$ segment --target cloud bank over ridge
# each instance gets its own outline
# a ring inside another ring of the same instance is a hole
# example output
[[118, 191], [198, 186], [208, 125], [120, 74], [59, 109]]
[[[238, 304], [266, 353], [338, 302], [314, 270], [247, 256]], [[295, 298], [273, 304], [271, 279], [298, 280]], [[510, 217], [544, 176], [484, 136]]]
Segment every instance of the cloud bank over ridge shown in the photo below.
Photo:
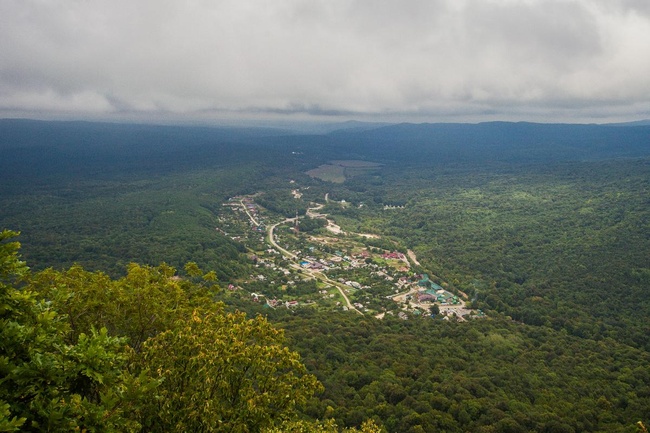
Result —
[[280, 0], [272, 2], [245, 0], [204, 1], [140, 0], [67, 0], [56, 2], [29, 0], [5, 0], [0, 3], [0, 117], [87, 117], [103, 119], [152, 119], [175, 121], [206, 121], [223, 118], [359, 118], [369, 120], [456, 121], [490, 120], [583, 121], [634, 120], [650, 116], [650, 2], [643, 0]]

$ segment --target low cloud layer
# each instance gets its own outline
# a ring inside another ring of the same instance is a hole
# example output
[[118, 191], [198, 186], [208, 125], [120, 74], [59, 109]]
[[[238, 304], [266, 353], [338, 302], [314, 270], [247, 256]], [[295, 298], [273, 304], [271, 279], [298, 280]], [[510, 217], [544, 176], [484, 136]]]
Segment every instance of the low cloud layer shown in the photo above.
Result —
[[114, 119], [198, 120], [250, 118], [356, 118], [370, 120], [467, 121], [496, 119], [550, 121], [602, 121], [650, 118], [650, 2], [644, 0], [280, 0], [269, 2], [246, 0], [203, 1], [147, 0], [67, 0], [56, 2], [41, 0], [3, 0], [0, 4], [0, 117], [66, 117]]

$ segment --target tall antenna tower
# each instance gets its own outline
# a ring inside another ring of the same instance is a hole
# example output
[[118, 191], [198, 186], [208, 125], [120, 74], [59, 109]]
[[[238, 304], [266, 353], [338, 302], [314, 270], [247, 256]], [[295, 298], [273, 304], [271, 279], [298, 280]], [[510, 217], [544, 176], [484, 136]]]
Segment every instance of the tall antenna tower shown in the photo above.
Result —
[[296, 209], [296, 214], [294, 222], [294, 230], [297, 235], [299, 232], [299, 225], [298, 212]]

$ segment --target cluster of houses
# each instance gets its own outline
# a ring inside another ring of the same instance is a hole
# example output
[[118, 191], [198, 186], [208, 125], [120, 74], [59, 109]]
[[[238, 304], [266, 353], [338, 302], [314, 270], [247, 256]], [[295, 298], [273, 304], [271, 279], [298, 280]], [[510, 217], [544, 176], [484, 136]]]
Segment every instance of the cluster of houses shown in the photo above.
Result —
[[333, 266], [333, 263], [322, 259], [319, 260], [312, 257], [307, 257], [306, 259], [301, 261], [300, 264], [303, 268], [321, 271], [325, 271], [329, 269]]
[[[328, 258], [329, 260], [320, 259], [320, 260], [313, 257], [306, 257], [305, 262], [313, 263], [314, 262], [319, 262], [323, 265], [328, 266], [332, 266], [336, 263], [339, 263], [343, 261], [348, 262], [351, 267], [360, 267], [366, 265], [365, 260], [372, 257], [371, 253], [367, 250], [364, 249], [358, 253], [350, 256], [340, 251], [335, 251], [334, 255]], [[396, 251], [384, 253], [380, 256], [385, 259], [390, 259], [406, 261], [405, 255]], [[300, 252], [298, 251], [294, 253], [300, 254]], [[402, 270], [409, 270], [406, 268]]]
[[[405, 300], [422, 304], [438, 303], [451, 311], [455, 311], [462, 306], [462, 301], [455, 295], [429, 279], [428, 275], [414, 275], [409, 273], [410, 266], [405, 254], [398, 251], [380, 251], [370, 248], [355, 248], [354, 252], [335, 251], [325, 248], [320, 254], [313, 245], [302, 251], [292, 251], [295, 257], [300, 257], [297, 262], [303, 269], [321, 272], [342, 268], [351, 270], [357, 268], [370, 270], [370, 276], [384, 280], [394, 287], [396, 294], [386, 297], [401, 302]], [[259, 209], [251, 197], [233, 197], [225, 205], [249, 216], [254, 230], [265, 231], [259, 218]], [[296, 273], [277, 259], [285, 259], [280, 252], [273, 248], [267, 248], [263, 257], [253, 256], [252, 260], [259, 267], [267, 267], [286, 276]], [[271, 308], [283, 307], [292, 308], [300, 305], [298, 300], [261, 299], [264, 295], [251, 294], [254, 302], [263, 302]], [[338, 282], [354, 290], [361, 290], [371, 288], [349, 278], [350, 276], [338, 278]], [[372, 257], [379, 257], [384, 260], [401, 261], [403, 265], [393, 262], [389, 264], [380, 264]], [[266, 281], [265, 275], [250, 275], [253, 280]], [[319, 291], [324, 299], [335, 296], [326, 291]], [[360, 303], [354, 303], [355, 307], [361, 310], [368, 310]], [[327, 244], [328, 241], [311, 239], [319, 244]], [[299, 195], [299, 189], [292, 191], [293, 196]], [[294, 285], [295, 281], [286, 281], [286, 285]], [[240, 288], [231, 285], [230, 290], [236, 290]], [[420, 311], [416, 307], [414, 315]], [[399, 316], [405, 318], [403, 311]]]
[[251, 298], [253, 302], [262, 302], [262, 298], [266, 299], [265, 305], [271, 308], [277, 308], [283, 306], [287, 308], [297, 307], [300, 303], [296, 300], [292, 300], [286, 301], [274, 299], [268, 299], [265, 295], [261, 294], [251, 293]]
[[[258, 267], [263, 266], [271, 269], [271, 270], [280, 272], [286, 275], [290, 275], [290, 270], [286, 268], [276, 265], [274, 261], [261, 258], [256, 255], [251, 255], [250, 257], [253, 262]], [[273, 249], [266, 250], [270, 253], [274, 252], [278, 254], [280, 253]]]
[[252, 198], [244, 196], [245, 197], [235, 197], [229, 198], [227, 202], [222, 204], [224, 206], [231, 207], [233, 210], [247, 213], [253, 221], [250, 222], [253, 230], [259, 232], [265, 232], [265, 225], [261, 222], [258, 205], [256, 205]]
[[[317, 270], [326, 271], [334, 267], [339, 263], [343, 262], [347, 262], [351, 268], [357, 268], [365, 265], [364, 259], [371, 257], [370, 253], [366, 250], [363, 250], [358, 254], [351, 256], [346, 255], [340, 251], [335, 251], [334, 255], [331, 256], [326, 259], [320, 259], [310, 256], [305, 257], [299, 264], [305, 268]], [[295, 255], [300, 255], [301, 251], [294, 251]]]
[[355, 281], [347, 280], [344, 279], [340, 277], [338, 281], [348, 286], [359, 290], [364, 288], [361, 284]]
[[241, 200], [245, 207], [252, 216], [257, 217], [258, 215], [258, 210], [256, 205], [251, 198], [247, 197], [243, 197]]

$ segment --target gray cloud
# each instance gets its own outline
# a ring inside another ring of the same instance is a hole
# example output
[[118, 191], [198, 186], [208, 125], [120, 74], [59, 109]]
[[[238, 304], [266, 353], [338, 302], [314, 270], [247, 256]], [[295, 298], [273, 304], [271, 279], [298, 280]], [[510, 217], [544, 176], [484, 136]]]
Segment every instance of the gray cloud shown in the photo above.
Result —
[[267, 2], [248, 0], [201, 1], [145, 0], [72, 0], [53, 2], [30, 0], [3, 0], [0, 4], [0, 116], [66, 116], [110, 118], [209, 119], [238, 116], [327, 116], [414, 120], [480, 120], [490, 118], [541, 120], [635, 119], [650, 116], [650, 3], [644, 0], [282, 0]]

